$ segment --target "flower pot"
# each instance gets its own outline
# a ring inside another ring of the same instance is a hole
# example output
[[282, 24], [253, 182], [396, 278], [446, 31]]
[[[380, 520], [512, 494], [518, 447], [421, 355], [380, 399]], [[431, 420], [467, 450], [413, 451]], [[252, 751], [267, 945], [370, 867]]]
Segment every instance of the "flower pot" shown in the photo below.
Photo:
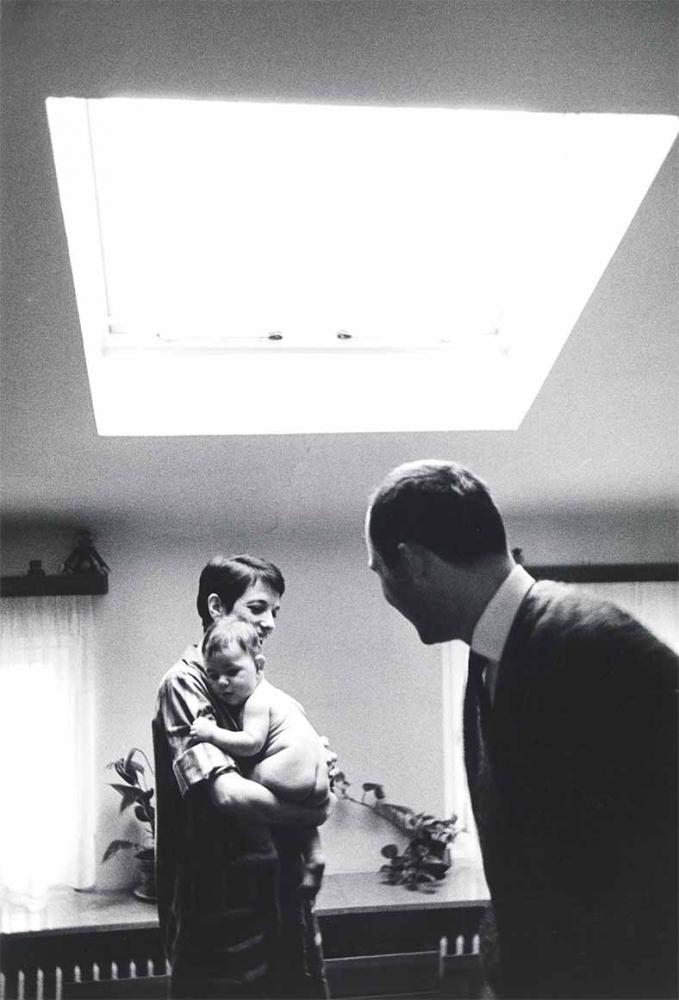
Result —
[[141, 849], [136, 853], [138, 868], [139, 880], [133, 891], [135, 897], [141, 900], [151, 902], [157, 900], [155, 874], [155, 856], [154, 847]]

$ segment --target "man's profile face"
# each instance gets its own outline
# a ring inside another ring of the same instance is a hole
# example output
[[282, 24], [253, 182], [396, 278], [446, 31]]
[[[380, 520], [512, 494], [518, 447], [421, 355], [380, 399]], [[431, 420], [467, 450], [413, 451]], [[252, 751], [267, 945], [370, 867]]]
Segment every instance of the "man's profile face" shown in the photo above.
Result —
[[422, 580], [417, 581], [413, 580], [407, 561], [403, 560], [397, 568], [391, 570], [374, 546], [370, 537], [368, 512], [365, 535], [368, 552], [369, 568], [378, 575], [385, 600], [414, 626], [421, 641], [427, 645], [443, 642], [459, 637], [454, 616], [455, 612], [455, 603], [452, 593], [450, 602], [446, 601], [445, 614], [443, 614], [434, 590]]
[[368, 539], [369, 568], [378, 576], [383, 594], [387, 602], [398, 611], [406, 617], [408, 617], [403, 607], [403, 603], [399, 596], [398, 581], [391, 572], [378, 552], [374, 549], [370, 540]]
[[406, 570], [399, 571], [390, 569], [372, 543], [369, 530], [369, 513], [367, 514], [365, 535], [368, 553], [368, 561], [369, 567], [378, 577], [385, 600], [414, 626], [423, 639], [415, 609], [415, 592]]

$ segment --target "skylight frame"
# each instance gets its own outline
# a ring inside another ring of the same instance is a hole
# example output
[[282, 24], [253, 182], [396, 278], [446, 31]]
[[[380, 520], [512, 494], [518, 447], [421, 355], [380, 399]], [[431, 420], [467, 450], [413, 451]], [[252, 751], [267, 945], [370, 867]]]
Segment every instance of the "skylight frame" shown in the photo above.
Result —
[[[218, 342], [174, 344], [155, 337], [124, 343], [116, 333], [106, 274], [107, 253], [101, 246], [102, 195], [94, 163], [96, 131], [91, 123], [108, 102], [49, 98], [47, 106], [96, 421], [99, 434], [288, 433], [393, 430], [512, 429], [518, 427], [609, 260], [677, 132], [677, 119], [669, 116], [626, 116], [631, 135], [621, 145], [638, 146], [643, 133], [647, 152], [618, 215], [608, 219], [609, 231], [578, 278], [578, 294], [569, 300], [554, 285], [555, 307], [547, 316], [524, 295], [519, 311], [513, 303], [494, 323], [495, 302], [473, 334], [448, 346], [432, 335], [412, 346], [398, 339], [378, 345], [355, 338], [331, 341], [344, 326], [327, 322], [331, 342], [310, 347], [302, 338], [267, 339], [279, 327], [260, 332], [261, 340], [230, 346]], [[471, 121], [470, 115], [500, 116], [506, 133], [512, 124], [529, 130], [537, 119], [524, 112], [456, 112], [449, 109], [360, 109], [360, 114], [407, 111], [403, 121], [414, 121], [419, 111], [431, 121]], [[576, 132], [606, 126], [620, 133], [621, 115], [542, 115], [542, 120], [554, 131]], [[310, 106], [237, 104], [237, 113], [266, 109], [275, 117], [296, 111], [303, 119]], [[254, 385], [259, 399], [271, 400], [271, 415], [248, 413]], [[199, 115], [209, 116], [221, 102], [180, 102], [182, 114], [195, 105]], [[563, 228], [572, 225], [568, 212], [577, 211], [577, 193], [571, 193], [568, 209], [556, 213]], [[186, 381], [203, 385], [198, 399], [184, 406]], [[173, 102], [145, 101], [146, 105], [171, 113]], [[221, 399], [225, 384], [232, 402], [226, 415]], [[151, 386], [157, 394], [153, 406], [142, 406]], [[581, 182], [587, 165], [581, 156], [575, 164]], [[611, 185], [602, 167], [596, 183]], [[324, 111], [313, 105], [314, 116]], [[356, 109], [342, 108], [342, 116]], [[337, 115], [337, 106], [325, 111]]]

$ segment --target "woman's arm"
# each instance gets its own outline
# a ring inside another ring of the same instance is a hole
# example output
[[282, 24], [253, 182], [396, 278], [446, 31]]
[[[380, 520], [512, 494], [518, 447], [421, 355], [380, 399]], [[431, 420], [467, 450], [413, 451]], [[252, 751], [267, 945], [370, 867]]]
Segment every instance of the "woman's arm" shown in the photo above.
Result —
[[162, 743], [167, 744], [168, 756], [167, 764], [168, 774], [172, 773], [183, 797], [192, 786], [208, 779], [215, 768], [235, 767], [235, 760], [217, 747], [205, 742], [194, 744], [190, 737], [190, 731], [195, 719], [206, 715], [214, 719], [215, 708], [211, 700], [201, 667], [185, 658], [173, 667], [161, 682], [154, 726]]
[[322, 805], [315, 807], [306, 807], [282, 801], [262, 785], [257, 782], [246, 779], [233, 770], [218, 775], [212, 778], [209, 785], [209, 795], [214, 805], [221, 811], [247, 822], [284, 825], [289, 826], [321, 826], [328, 817], [333, 800], [331, 795]]

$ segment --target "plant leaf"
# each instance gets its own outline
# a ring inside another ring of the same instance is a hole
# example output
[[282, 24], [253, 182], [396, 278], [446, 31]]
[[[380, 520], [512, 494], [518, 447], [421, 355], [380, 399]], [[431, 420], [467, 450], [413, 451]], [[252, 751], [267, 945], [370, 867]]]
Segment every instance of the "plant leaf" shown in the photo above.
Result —
[[394, 843], [385, 845], [381, 849], [381, 853], [383, 857], [390, 858], [395, 858], [398, 854], [398, 847]]
[[121, 779], [130, 785], [130, 778], [125, 769], [125, 763], [123, 758], [121, 758], [111, 763], [107, 766], [113, 768]]
[[143, 803], [147, 800], [143, 790], [133, 786], [123, 785], [115, 783], [110, 783], [110, 786], [120, 793], [121, 796], [120, 813], [134, 803], [141, 802]]
[[102, 863], [104, 862], [116, 854], [121, 850], [136, 847], [139, 845], [131, 841], [127, 840], [114, 839], [108, 846], [102, 858]]
[[137, 748], [132, 746], [125, 759], [125, 768], [139, 773], [143, 773], [144, 769], [143, 765], [140, 764], [134, 760], [134, 755], [142, 752]]

